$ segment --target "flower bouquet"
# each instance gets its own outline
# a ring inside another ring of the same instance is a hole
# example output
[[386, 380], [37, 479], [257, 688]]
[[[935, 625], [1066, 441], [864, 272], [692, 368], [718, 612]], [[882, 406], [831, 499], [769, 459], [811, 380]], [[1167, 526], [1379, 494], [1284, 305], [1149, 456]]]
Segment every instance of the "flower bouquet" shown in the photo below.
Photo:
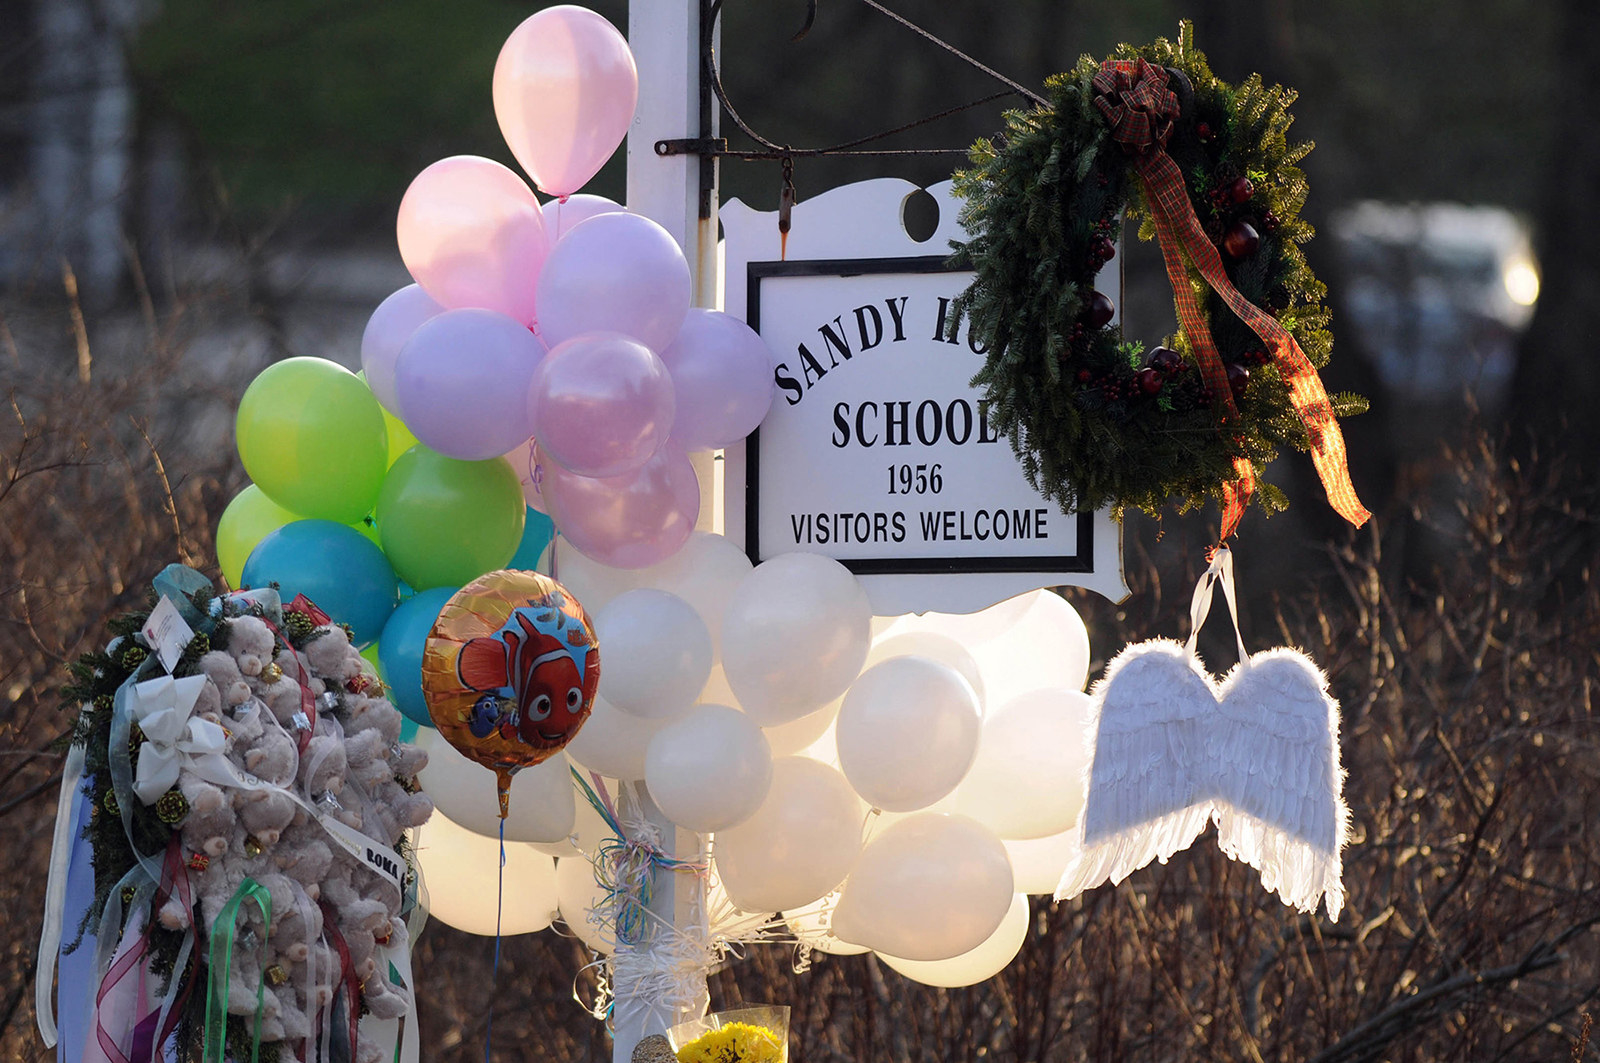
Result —
[[697, 1020], [680, 1024], [669, 1030], [668, 1037], [680, 1063], [788, 1063], [789, 1006], [762, 1005], [714, 1013]]

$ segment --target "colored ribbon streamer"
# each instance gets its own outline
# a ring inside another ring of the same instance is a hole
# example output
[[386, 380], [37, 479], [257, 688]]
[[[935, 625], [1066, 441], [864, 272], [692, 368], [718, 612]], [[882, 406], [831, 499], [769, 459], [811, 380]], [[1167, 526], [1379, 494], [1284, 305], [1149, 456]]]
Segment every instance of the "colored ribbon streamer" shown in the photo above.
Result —
[[58, 1033], [54, 1008], [53, 984], [64, 925], [69, 871], [74, 848], [73, 827], [86, 754], [84, 746], [75, 744], [69, 749], [62, 774], [47, 882], [44, 917], [36, 962], [35, 993], [36, 1021], [44, 1044], [48, 1047], [56, 1046]]
[[637, 945], [644, 939], [648, 926], [647, 918], [657, 869], [703, 874], [708, 870], [704, 863], [680, 860], [668, 855], [654, 827], [642, 818], [624, 823], [602, 786], [599, 794], [574, 768], [572, 774], [585, 798], [616, 836], [599, 844], [594, 862], [597, 884], [603, 887], [605, 895], [593, 908], [602, 925], [609, 923], [614, 926], [617, 941], [623, 945]]
[[[226, 1036], [231, 958], [239, 910], [248, 901], [254, 901], [261, 912], [264, 928], [271, 925], [271, 893], [253, 879], [247, 877], [219, 912], [211, 938], [202, 1063], [226, 1063]], [[251, 1063], [258, 1061], [264, 998], [265, 974], [257, 983], [257, 994], [252, 1042]]]
[[[1092, 80], [1096, 106], [1107, 121], [1113, 138], [1132, 155], [1156, 228], [1182, 328], [1189, 337], [1211, 398], [1222, 408], [1224, 423], [1238, 419], [1226, 373], [1188, 279], [1184, 255], [1221, 299], [1267, 345], [1289, 391], [1291, 403], [1306, 430], [1313, 461], [1334, 510], [1358, 528], [1371, 516], [1358, 499], [1350, 478], [1344, 441], [1325, 389], [1305, 353], [1277, 321], [1239, 293], [1228, 278], [1217, 250], [1204, 232], [1190, 202], [1181, 171], [1164, 149], [1180, 109], [1165, 69], [1142, 59], [1135, 61], [1106, 60]], [[1235, 531], [1254, 486], [1253, 470], [1247, 457], [1235, 458], [1236, 479], [1225, 486], [1221, 540], [1225, 542]]]

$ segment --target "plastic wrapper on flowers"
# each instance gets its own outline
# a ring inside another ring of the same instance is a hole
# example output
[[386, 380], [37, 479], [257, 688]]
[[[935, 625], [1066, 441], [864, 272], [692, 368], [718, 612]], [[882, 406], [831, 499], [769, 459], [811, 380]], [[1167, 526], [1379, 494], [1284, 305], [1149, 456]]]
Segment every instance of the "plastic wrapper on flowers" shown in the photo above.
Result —
[[714, 1013], [699, 1019], [674, 1026], [667, 1034], [680, 1063], [788, 1063], [789, 1006], [764, 1005]]

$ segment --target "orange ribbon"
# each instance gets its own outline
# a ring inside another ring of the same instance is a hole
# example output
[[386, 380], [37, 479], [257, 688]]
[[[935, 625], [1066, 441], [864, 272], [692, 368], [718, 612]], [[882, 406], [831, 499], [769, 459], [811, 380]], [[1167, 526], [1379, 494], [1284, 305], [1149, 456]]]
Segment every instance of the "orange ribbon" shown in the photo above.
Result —
[[[1288, 388], [1293, 406], [1307, 432], [1313, 461], [1334, 510], [1358, 528], [1371, 516], [1359, 501], [1349, 475], [1344, 440], [1326, 392], [1312, 364], [1295, 341], [1272, 316], [1250, 302], [1230, 283], [1218, 252], [1196, 218], [1179, 168], [1164, 149], [1180, 109], [1165, 69], [1143, 60], [1104, 62], [1093, 79], [1094, 102], [1111, 127], [1112, 137], [1131, 154], [1145, 191], [1170, 282], [1181, 327], [1188, 336], [1212, 400], [1220, 407], [1224, 424], [1239, 418], [1225, 371], [1185, 268], [1184, 255], [1223, 301], [1266, 344]], [[1234, 458], [1235, 479], [1224, 485], [1221, 542], [1233, 536], [1254, 487], [1254, 472], [1248, 457]]]

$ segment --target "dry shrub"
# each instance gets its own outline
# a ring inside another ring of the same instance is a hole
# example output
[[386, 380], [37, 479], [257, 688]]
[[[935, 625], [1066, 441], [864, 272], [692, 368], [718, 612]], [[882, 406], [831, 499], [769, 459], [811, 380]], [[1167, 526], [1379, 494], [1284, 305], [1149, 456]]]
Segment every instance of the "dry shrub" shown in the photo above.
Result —
[[[1434, 518], [1457, 552], [1425, 588], [1390, 570], [1379, 533], [1328, 551], [1334, 577], [1324, 589], [1285, 601], [1251, 632], [1258, 647], [1279, 640], [1302, 645], [1328, 669], [1344, 709], [1344, 756], [1356, 835], [1345, 862], [1350, 905], [1341, 923], [1293, 912], [1262, 891], [1253, 871], [1224, 859], [1207, 837], [1169, 863], [1061, 905], [1034, 899], [1034, 930], [1018, 959], [994, 981], [950, 992], [917, 986], [867, 957], [825, 958], [797, 976], [787, 947], [758, 948], [711, 979], [714, 1007], [750, 1000], [791, 1004], [798, 1055], [808, 1060], [1317, 1060], [1569, 1059], [1600, 982], [1595, 943], [1597, 761], [1590, 703], [1600, 644], [1600, 603], [1586, 581], [1594, 527], [1550, 482], [1533, 483], [1485, 444], [1449, 455], [1470, 505]], [[69, 658], [103, 640], [105, 618], [141, 599], [153, 574], [173, 559], [211, 568], [210, 528], [240, 479], [227, 444], [185, 437], [182, 427], [235, 401], [238, 381], [208, 393], [182, 386], [174, 313], [160, 319], [146, 312], [147, 354], [119, 374], [100, 373], [73, 342], [35, 361], [4, 331], [6, 417], [0, 425], [0, 687], [7, 693], [0, 758], [0, 812], [9, 852], [0, 880], [0, 1059], [44, 1059], [28, 1003], [59, 757], [51, 746], [68, 728], [55, 696]], [[497, 979], [491, 943], [436, 926], [417, 945], [425, 1058], [435, 1063], [479, 1058], [492, 1009], [495, 1058], [564, 1061], [609, 1059], [609, 1041], [572, 1000], [574, 984], [592, 985], [581, 945], [554, 932], [505, 940]], [[1083, 601], [1098, 647], [1112, 652], [1123, 640], [1179, 632], [1197, 551], [1170, 561], [1141, 560], [1130, 610]]]

